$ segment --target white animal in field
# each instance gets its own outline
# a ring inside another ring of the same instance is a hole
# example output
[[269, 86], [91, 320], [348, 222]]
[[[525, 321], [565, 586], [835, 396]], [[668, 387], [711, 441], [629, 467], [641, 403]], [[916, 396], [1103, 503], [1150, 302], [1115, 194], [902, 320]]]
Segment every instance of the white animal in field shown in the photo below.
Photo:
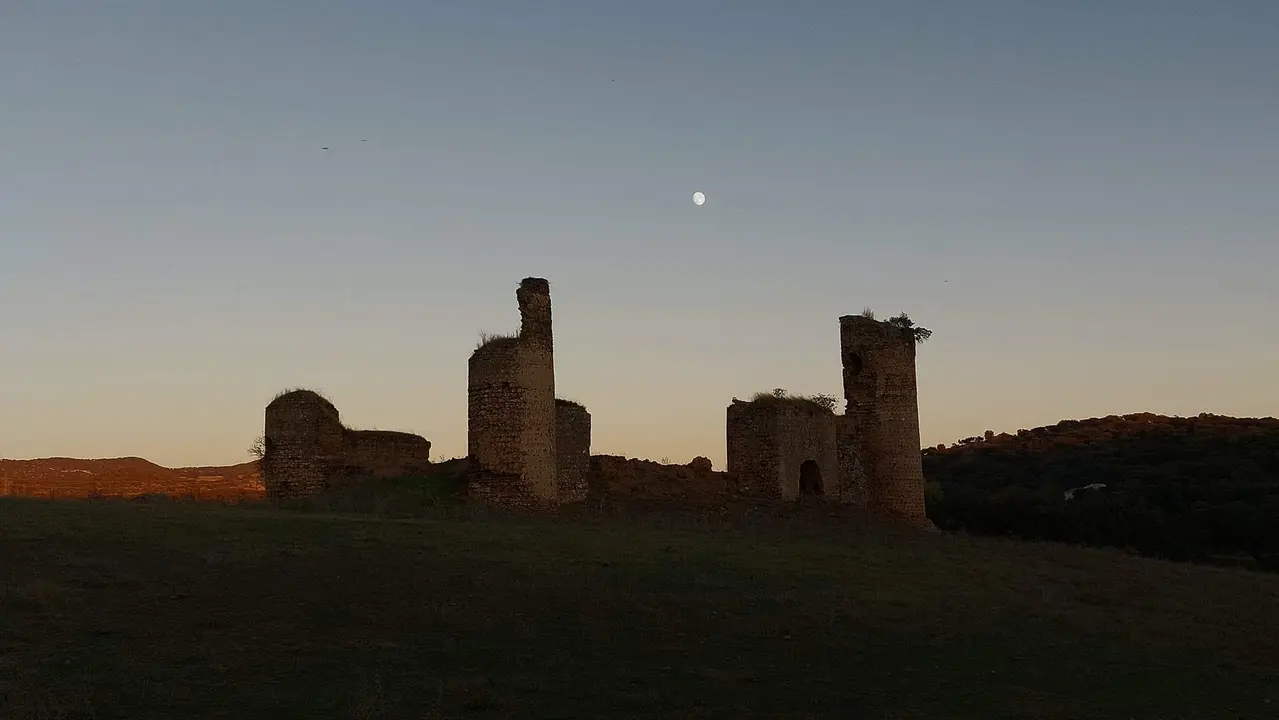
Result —
[[1085, 490], [1099, 490], [1107, 487], [1105, 483], [1094, 483], [1089, 485], [1068, 489], [1064, 493], [1064, 500], [1072, 500], [1078, 491]]

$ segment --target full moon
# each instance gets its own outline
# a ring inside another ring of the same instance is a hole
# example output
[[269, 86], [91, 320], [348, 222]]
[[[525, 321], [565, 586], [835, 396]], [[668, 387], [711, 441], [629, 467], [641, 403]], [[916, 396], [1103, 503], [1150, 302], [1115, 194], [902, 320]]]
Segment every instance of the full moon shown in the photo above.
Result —
[[704, 193], [700, 191], [695, 191], [692, 196], [693, 202], [696, 206], [702, 206], [706, 201], [706, 197]]

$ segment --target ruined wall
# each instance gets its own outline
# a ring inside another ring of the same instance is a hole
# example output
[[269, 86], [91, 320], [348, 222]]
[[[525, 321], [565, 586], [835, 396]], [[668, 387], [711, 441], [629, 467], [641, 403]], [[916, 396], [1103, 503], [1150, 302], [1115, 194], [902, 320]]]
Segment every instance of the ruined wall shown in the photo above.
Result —
[[349, 430], [342, 425], [338, 410], [332, 403], [313, 391], [296, 390], [280, 395], [268, 405], [265, 412], [265, 452], [260, 466], [266, 497], [272, 499], [310, 496], [340, 485], [371, 479], [403, 476], [426, 469], [429, 465], [430, 442], [420, 436], [402, 432]]
[[468, 368], [468, 454], [470, 458], [469, 491], [475, 497], [508, 505], [522, 506], [561, 502], [557, 476], [556, 438], [557, 434], [551, 307], [548, 281], [540, 278], [524, 278], [516, 292], [522, 325], [518, 338], [503, 338], [479, 347], [470, 358]]
[[864, 507], [869, 506], [866, 476], [861, 457], [861, 436], [857, 417], [847, 413], [838, 417], [836, 429], [837, 439], [838, 495], [844, 502]]
[[591, 417], [585, 406], [566, 400], [556, 399], [556, 423], [557, 481], [560, 502], [567, 503], [585, 501], [587, 494], [587, 477], [590, 467]]
[[424, 472], [429, 469], [431, 442], [420, 436], [406, 432], [347, 429], [344, 434], [344, 474], [346, 479], [354, 480], [376, 478], [397, 478]]
[[[916, 343], [909, 333], [883, 322], [860, 316], [842, 316], [840, 320], [841, 349], [846, 418], [840, 430], [842, 481], [863, 493], [866, 506], [875, 512], [926, 523], [916, 377]], [[859, 464], [861, 477], [849, 476], [856, 471]]]
[[838, 418], [828, 410], [789, 400], [758, 400], [752, 402], [736, 401], [727, 408], [727, 471], [736, 475], [748, 490], [767, 496], [793, 501], [800, 496], [801, 465], [806, 461], [814, 461], [820, 470], [823, 496], [838, 496], [837, 427]]
[[726, 471], [736, 476], [742, 491], [769, 493], [771, 488], [776, 487], [778, 458], [777, 440], [775, 436], [774, 418], [755, 404], [735, 399], [727, 408], [726, 429]]

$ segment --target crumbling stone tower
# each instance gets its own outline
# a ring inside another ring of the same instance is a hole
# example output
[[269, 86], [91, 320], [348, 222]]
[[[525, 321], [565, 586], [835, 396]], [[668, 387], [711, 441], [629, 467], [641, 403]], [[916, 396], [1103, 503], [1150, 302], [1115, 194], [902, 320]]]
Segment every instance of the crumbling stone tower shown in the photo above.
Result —
[[872, 511], [926, 524], [916, 376], [916, 338], [910, 331], [868, 317], [850, 315], [839, 318], [846, 409], [839, 440], [839, 463], [843, 484], [850, 488], [856, 501]]
[[276, 397], [265, 409], [264, 455], [260, 466], [267, 499], [278, 499], [314, 495], [327, 489], [334, 465], [342, 458], [344, 430], [337, 407], [317, 393], [307, 390], [295, 390]]
[[[521, 319], [519, 336], [494, 338], [475, 350], [469, 361], [468, 398], [468, 454], [470, 458], [469, 479], [471, 494], [504, 504], [525, 506], [568, 501], [565, 493], [561, 493], [557, 470], [557, 405], [555, 395], [551, 301], [548, 280], [530, 277], [522, 280], [516, 292]], [[580, 427], [580, 417], [573, 421], [566, 419], [564, 425]], [[589, 455], [589, 414], [585, 444]]]

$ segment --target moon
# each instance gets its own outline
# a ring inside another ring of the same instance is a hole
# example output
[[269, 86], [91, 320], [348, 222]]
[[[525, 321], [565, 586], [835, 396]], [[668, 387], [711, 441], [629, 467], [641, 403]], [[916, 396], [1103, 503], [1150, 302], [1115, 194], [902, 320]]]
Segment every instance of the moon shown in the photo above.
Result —
[[693, 192], [692, 199], [694, 204], [699, 207], [705, 204], [706, 200], [706, 197], [704, 193], [700, 191]]

